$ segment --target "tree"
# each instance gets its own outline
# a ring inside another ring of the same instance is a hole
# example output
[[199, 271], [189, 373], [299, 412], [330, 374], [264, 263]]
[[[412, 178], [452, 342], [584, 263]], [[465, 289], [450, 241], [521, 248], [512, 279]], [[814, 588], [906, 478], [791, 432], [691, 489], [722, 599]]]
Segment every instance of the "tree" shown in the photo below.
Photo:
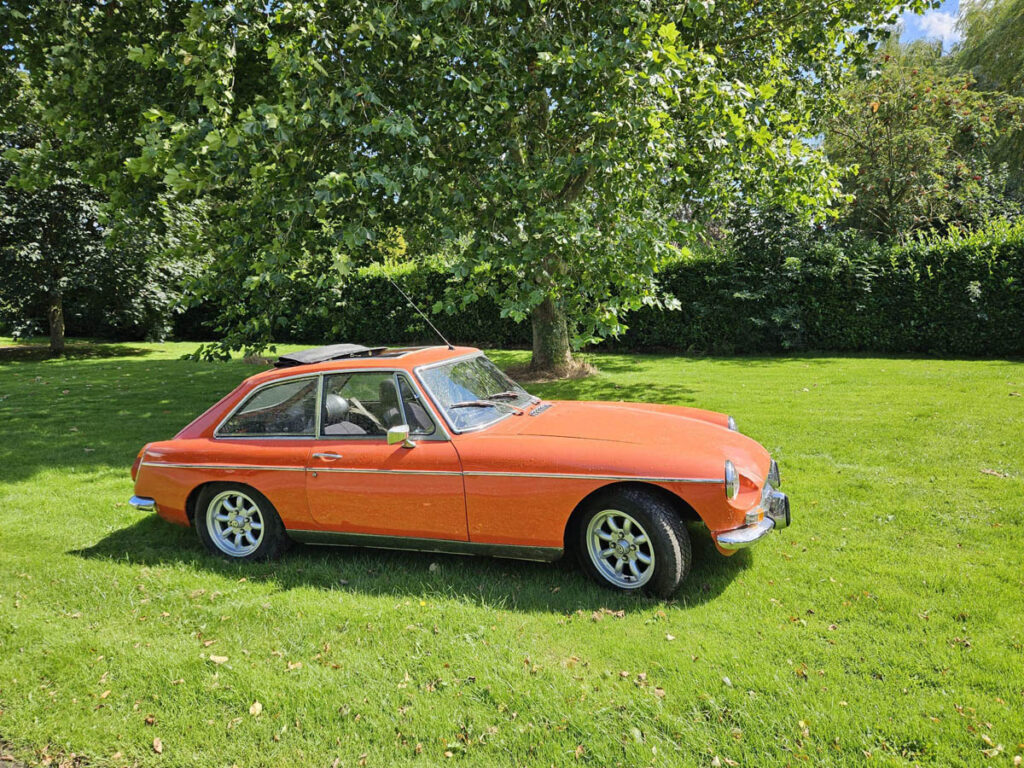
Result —
[[[953, 53], [958, 67], [970, 72], [977, 82], [976, 87], [986, 91], [1001, 91], [1012, 95], [1024, 97], [1024, 0], [975, 0], [962, 3], [958, 26], [963, 38]], [[992, 155], [995, 161], [1007, 163], [1012, 185], [1018, 198], [1024, 198], [1024, 130], [1014, 130], [1000, 137], [993, 147]]]
[[1016, 94], [1024, 94], [1024, 0], [966, 0], [961, 4], [958, 26], [963, 38], [954, 52], [958, 65], [975, 73], [980, 87], [987, 89], [997, 89]]
[[848, 224], [881, 239], [904, 238], [917, 231], [936, 229], [942, 231], [953, 225], [971, 227], [1007, 213], [1006, 184], [1007, 170], [992, 161], [988, 153], [998, 138], [1019, 124], [1023, 114], [1021, 100], [1006, 95], [975, 90], [972, 76], [952, 71], [937, 45], [917, 43], [906, 46], [893, 42], [879, 52], [869, 78], [851, 82], [843, 92], [847, 107], [825, 131], [825, 149], [834, 163], [852, 168], [844, 186], [854, 199], [845, 219]]
[[[725, 199], [745, 197], [820, 211], [838, 188], [821, 151], [808, 140], [835, 106], [836, 86], [850, 65], [863, 60], [879, 26], [896, 20], [892, 2], [701, 3], [424, 0], [360, 4], [329, 0], [203, 4], [178, 0], [69, 4], [52, 0], [9, 2], [3, 33], [61, 121], [65, 139], [87, 147], [88, 172], [122, 201], [167, 191], [180, 201], [202, 199], [210, 212], [206, 246], [215, 257], [205, 290], [232, 292], [221, 315], [222, 349], [265, 345], [298, 315], [328, 311], [289, 300], [333, 281], [336, 270], [394, 226], [423, 241], [426, 229], [445, 241], [469, 233], [471, 241], [455, 269], [464, 287], [438, 305], [451, 311], [485, 293], [497, 299], [505, 315], [533, 322], [535, 366], [565, 370], [573, 346], [621, 331], [623, 311], [660, 302], [656, 275], [663, 259], [691, 241], [696, 224], [675, 215], [683, 205], [708, 209]], [[116, 171], [124, 164], [133, 176], [126, 180]]]
[[[187, 242], [198, 227], [194, 210], [169, 206], [158, 216], [135, 219], [122, 211], [116, 221], [110, 220], [106, 195], [83, 180], [80, 168], [70, 157], [65, 144], [49, 130], [26, 73], [16, 73], [1, 83], [9, 97], [0, 108], [0, 318], [15, 328], [32, 331], [40, 319], [48, 329], [52, 354], [62, 354], [67, 323], [78, 320], [80, 330], [134, 337], [163, 337], [169, 329], [171, 310], [186, 278], [197, 271]], [[160, 226], [162, 218], [172, 226]]]
[[[25, 318], [42, 308], [48, 325], [51, 352], [58, 355], [64, 351], [65, 318], [64, 298], [76, 275], [88, 271], [102, 248], [102, 235], [98, 222], [98, 204], [95, 192], [79, 180], [70, 168], [55, 160], [57, 153], [33, 119], [39, 111], [25, 75], [5, 69], [0, 85], [6, 98], [0, 113], [0, 303], [13, 318]], [[33, 163], [37, 182], [33, 184], [18, 176], [18, 168], [7, 155], [20, 156]]]

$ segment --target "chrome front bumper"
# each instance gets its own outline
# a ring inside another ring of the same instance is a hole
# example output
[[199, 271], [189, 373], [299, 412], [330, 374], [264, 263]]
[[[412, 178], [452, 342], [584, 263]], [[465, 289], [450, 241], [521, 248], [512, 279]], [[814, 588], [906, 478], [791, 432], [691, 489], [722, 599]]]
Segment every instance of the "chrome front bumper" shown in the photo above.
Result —
[[760, 505], [752, 510], [751, 516], [759, 519], [746, 525], [717, 534], [715, 540], [721, 548], [729, 551], [741, 549], [752, 545], [775, 529], [781, 529], [789, 526], [791, 522], [790, 502], [786, 494], [774, 489], [771, 481], [778, 482], [779, 476], [777, 466], [773, 460], [768, 480], [765, 485]]
[[156, 508], [156, 501], [150, 498], [135, 496], [133, 495], [129, 501], [129, 504], [136, 509], [140, 511], [154, 511]]

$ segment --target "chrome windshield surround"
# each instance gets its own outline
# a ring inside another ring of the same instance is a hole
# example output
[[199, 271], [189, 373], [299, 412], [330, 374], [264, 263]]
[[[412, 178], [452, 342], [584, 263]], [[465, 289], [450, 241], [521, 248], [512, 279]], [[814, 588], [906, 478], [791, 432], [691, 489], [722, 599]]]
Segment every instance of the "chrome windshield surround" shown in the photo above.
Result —
[[[386, 440], [385, 436], [369, 435], [321, 435], [324, 377], [340, 374], [371, 373], [391, 373], [398, 386], [398, 376], [404, 374], [404, 378], [422, 401], [434, 406], [433, 398], [427, 396], [417, 377], [409, 375], [409, 371], [403, 368], [352, 367], [345, 367], [313, 373], [305, 372], [273, 379], [257, 386], [251, 390], [219, 421], [212, 434], [213, 438], [219, 440], [256, 440], [273, 439], [346, 441], [347, 440]], [[230, 435], [219, 434], [220, 429], [257, 393], [268, 387], [292, 380], [303, 378], [318, 378], [317, 382], [314, 435], [278, 434]], [[428, 441], [450, 441], [451, 437], [443, 422], [436, 418], [435, 414], [430, 414], [431, 420], [437, 428], [433, 434], [420, 436], [416, 439]], [[399, 406], [405, 419], [406, 418], [404, 401], [399, 396]]]
[[441, 415], [451, 432], [455, 434], [465, 434], [480, 431], [500, 422], [513, 415], [514, 411], [510, 411], [488, 422], [467, 428], [458, 428], [450, 419], [446, 409], [441, 406], [436, 396], [421, 376], [421, 372], [445, 365], [480, 357], [486, 359], [493, 364], [482, 351], [476, 351], [470, 353], [415, 367], [413, 371], [422, 389], [426, 391], [435, 410]]

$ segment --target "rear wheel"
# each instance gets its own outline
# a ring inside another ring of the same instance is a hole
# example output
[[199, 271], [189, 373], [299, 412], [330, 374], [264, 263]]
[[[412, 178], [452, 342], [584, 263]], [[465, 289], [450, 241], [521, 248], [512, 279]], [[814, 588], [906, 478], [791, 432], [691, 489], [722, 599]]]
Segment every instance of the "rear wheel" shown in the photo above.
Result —
[[661, 597], [669, 597], [679, 586], [688, 574], [691, 558], [690, 540], [685, 526], [674, 508], [655, 495], [637, 488], [620, 488], [610, 490], [589, 502], [579, 522], [577, 549], [582, 566], [594, 580], [605, 586], [625, 591], [645, 591]]
[[265, 560], [277, 558], [286, 548], [288, 541], [283, 525], [272, 504], [259, 492], [248, 486], [231, 483], [214, 483], [203, 487], [196, 504], [195, 526], [199, 539], [210, 552], [235, 560]]

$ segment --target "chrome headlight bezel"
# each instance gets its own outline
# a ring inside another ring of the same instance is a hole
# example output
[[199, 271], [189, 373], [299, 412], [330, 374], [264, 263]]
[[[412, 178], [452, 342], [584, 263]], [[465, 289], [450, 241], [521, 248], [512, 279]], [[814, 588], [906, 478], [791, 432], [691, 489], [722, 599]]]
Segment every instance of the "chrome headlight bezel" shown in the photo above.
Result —
[[734, 499], [738, 493], [740, 485], [739, 475], [734, 464], [730, 460], [726, 460], [724, 470], [724, 480], [726, 499]]

